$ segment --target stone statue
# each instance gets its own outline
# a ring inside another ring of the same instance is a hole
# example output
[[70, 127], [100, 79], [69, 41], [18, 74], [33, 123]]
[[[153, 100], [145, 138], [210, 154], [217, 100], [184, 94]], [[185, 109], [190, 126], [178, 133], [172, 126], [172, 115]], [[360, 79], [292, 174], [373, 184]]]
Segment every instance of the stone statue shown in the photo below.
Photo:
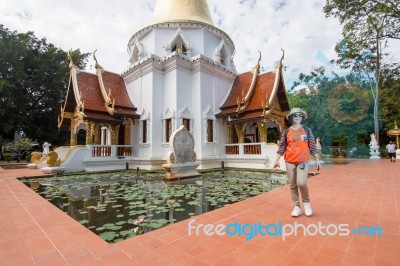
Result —
[[31, 155], [31, 163], [36, 164], [37, 164], [41, 162], [41, 154], [38, 152], [32, 152]]
[[380, 159], [380, 155], [378, 143], [376, 137], [374, 133], [373, 133], [369, 136], [371, 136], [371, 140], [369, 145], [370, 147], [370, 159]]
[[199, 165], [199, 163], [196, 163], [196, 154], [194, 150], [194, 140], [192, 134], [182, 125], [179, 129], [173, 132], [170, 138], [170, 147], [171, 151], [167, 154], [167, 163], [162, 165], [163, 168], [169, 172], [165, 175], [165, 179], [171, 180], [172, 179], [178, 179], [196, 176], [201, 175], [195, 170]]
[[371, 141], [369, 145], [372, 147], [377, 147], [378, 145], [378, 143], [376, 137], [374, 133], [373, 133], [369, 136], [371, 137]]
[[176, 46], [176, 51], [180, 54], [182, 54], [183, 50], [183, 47], [181, 42], [178, 42]]
[[52, 145], [47, 142], [44, 142], [42, 146], [43, 147], [43, 151], [42, 156], [45, 157], [46, 157], [49, 152], [49, 147]]
[[61, 164], [61, 160], [58, 158], [58, 154], [56, 152], [52, 151], [47, 154], [47, 165], [50, 167], [56, 167], [60, 165]]

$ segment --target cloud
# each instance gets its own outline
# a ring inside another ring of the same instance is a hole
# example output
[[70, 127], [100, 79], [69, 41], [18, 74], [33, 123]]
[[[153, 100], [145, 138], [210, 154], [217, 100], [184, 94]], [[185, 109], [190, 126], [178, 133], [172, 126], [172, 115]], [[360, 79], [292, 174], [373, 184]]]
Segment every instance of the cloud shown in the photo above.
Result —
[[[331, 59], [335, 56], [334, 47], [341, 37], [341, 28], [337, 20], [325, 18], [322, 7], [326, 0], [301, 1], [291, 0], [259, 1], [253, 0], [209, 0], [208, 3], [216, 26], [228, 34], [232, 39], [236, 48], [236, 53], [234, 59], [238, 72], [246, 72], [256, 64], [258, 57], [258, 49], [263, 53], [261, 65], [267, 70], [274, 68], [281, 57], [281, 48], [285, 49], [285, 62], [286, 67], [285, 77], [290, 78], [297, 77], [301, 72], [309, 74], [311, 67], [324, 64], [315, 57], [317, 53], [323, 54], [326, 58]], [[1, 0], [0, 5], [0, 11], [1, 23], [11, 30], [22, 32], [33, 31], [38, 38], [46, 37], [48, 41], [65, 50], [80, 48], [82, 52], [92, 52], [98, 48], [97, 56], [99, 63], [106, 69], [120, 74], [128, 65], [127, 43], [133, 34], [151, 21], [155, 0], [116, 0], [112, 1], [104, 0], [89, 1], [70, 0], [66, 1], [56, 0]]]

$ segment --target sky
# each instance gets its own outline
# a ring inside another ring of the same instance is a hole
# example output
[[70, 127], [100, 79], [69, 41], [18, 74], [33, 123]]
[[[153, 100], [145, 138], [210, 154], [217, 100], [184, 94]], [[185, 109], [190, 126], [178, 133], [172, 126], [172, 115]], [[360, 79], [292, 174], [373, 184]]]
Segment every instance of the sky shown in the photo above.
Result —
[[[276, 66], [282, 56], [281, 47], [285, 52], [284, 64], [286, 68], [284, 75], [286, 83], [290, 83], [302, 73], [310, 73], [312, 67], [323, 66], [340, 72], [327, 62], [336, 56], [334, 49], [336, 43], [340, 41], [342, 28], [337, 19], [333, 18], [326, 18], [322, 10], [326, 0], [207, 0], [214, 21], [214, 25], [228, 34], [234, 42], [236, 49], [234, 60], [238, 73], [249, 71], [257, 62], [259, 49], [262, 54], [261, 65], [266, 72]], [[112, 72], [121, 73], [128, 67], [128, 60], [127, 45], [131, 36], [137, 31], [151, 22], [155, 0], [48, 0], [0, 0], [0, 23], [10, 30], [20, 32], [33, 31], [38, 38], [46, 38], [48, 42], [66, 51], [70, 49], [80, 49], [82, 53], [92, 52], [97, 48], [96, 57], [103, 68]], [[86, 70], [93, 71], [94, 62], [91, 56]]]

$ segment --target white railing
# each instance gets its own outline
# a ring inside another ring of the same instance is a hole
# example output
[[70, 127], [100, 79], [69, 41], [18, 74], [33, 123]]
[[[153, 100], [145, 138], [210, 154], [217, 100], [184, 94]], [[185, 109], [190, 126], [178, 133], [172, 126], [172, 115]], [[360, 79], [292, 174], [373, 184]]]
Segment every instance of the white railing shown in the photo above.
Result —
[[225, 147], [225, 155], [230, 156], [236, 156], [257, 155], [264, 155], [268, 153], [268, 152], [271, 148], [276, 149], [277, 149], [277, 145], [275, 144], [268, 144], [264, 142], [259, 142], [261, 143], [246, 143], [226, 144]]
[[119, 157], [132, 156], [133, 154], [133, 146], [129, 145], [88, 145], [89, 148], [91, 152], [91, 157]]

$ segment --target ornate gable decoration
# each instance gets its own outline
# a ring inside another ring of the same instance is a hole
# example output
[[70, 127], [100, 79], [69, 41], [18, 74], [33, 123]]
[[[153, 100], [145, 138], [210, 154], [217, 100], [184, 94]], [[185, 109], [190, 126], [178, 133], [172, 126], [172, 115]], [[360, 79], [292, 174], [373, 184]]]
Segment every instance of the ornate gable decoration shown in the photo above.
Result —
[[93, 53], [93, 57], [96, 63], [95, 65], [96, 71], [98, 78], [101, 91], [101, 93], [105, 102], [105, 106], [109, 114], [112, 115], [115, 113], [115, 99], [116, 98], [112, 97], [112, 92], [110, 88], [108, 90], [108, 94], [105, 88], [102, 76], [102, 72], [103, 68], [99, 65], [96, 57], [95, 54], [97, 50], [97, 48]]
[[284, 126], [284, 119], [288, 111], [290, 110], [283, 78], [282, 69], [282, 61], [285, 56], [282, 56], [281, 61], [275, 70], [260, 74], [260, 67], [261, 53], [257, 64], [251, 71], [238, 75], [233, 84], [230, 93], [223, 104], [220, 108], [221, 111], [215, 117], [222, 118], [230, 124], [243, 124], [271, 120], [277, 121]]
[[173, 118], [175, 115], [175, 113], [172, 108], [168, 107], [167, 107], [162, 115], [162, 118], [165, 119]]
[[[182, 32], [181, 28], [178, 28], [174, 36], [170, 42], [164, 46], [165, 51], [166, 49], [167, 54], [170, 54], [173, 50], [175, 46], [177, 46], [176, 47], [175, 51], [180, 54], [185, 54], [189, 57], [190, 57], [191, 51], [191, 45], [185, 37]], [[186, 50], [184, 53], [184, 49]]]
[[134, 43], [128, 50], [128, 51], [130, 55], [129, 63], [132, 64], [140, 60], [146, 56], [146, 52], [144, 47], [142, 43], [141, 44], [137, 38], [134, 39]]
[[[85, 113], [85, 106], [80, 93], [77, 80], [77, 74], [80, 72], [73, 62], [70, 52], [71, 50], [67, 52], [67, 58], [69, 61], [70, 74], [68, 87], [66, 97], [63, 106], [62, 104], [60, 110], [60, 114], [58, 117], [58, 128], [61, 128], [64, 118], [79, 120], [83, 120], [84, 117], [86, 117]], [[75, 99], [76, 105], [74, 113], [68, 112], [65, 111], [68, 101], [69, 94], [71, 93], [71, 86], [72, 88], [72, 93], [74, 93], [74, 97]]]
[[184, 109], [183, 107], [180, 111], [179, 109], [179, 116], [182, 117], [187, 118], [191, 118], [192, 116], [190, 112], [190, 111], [186, 105], [185, 104]]
[[248, 105], [253, 93], [256, 86], [257, 78], [260, 72], [260, 67], [261, 53], [259, 50], [259, 57], [258, 62], [251, 72], [253, 73], [253, 77], [251, 82], [250, 87], [245, 97], [243, 97], [243, 90], [242, 93], [242, 99], [237, 98], [237, 110], [236, 110], [239, 114], [244, 112], [246, 109]]
[[228, 68], [232, 68], [233, 64], [232, 56], [230, 56], [230, 54], [228, 50], [224, 40], [222, 38], [221, 40], [217, 47], [215, 48], [214, 53], [214, 61], [220, 64], [227, 66]]

